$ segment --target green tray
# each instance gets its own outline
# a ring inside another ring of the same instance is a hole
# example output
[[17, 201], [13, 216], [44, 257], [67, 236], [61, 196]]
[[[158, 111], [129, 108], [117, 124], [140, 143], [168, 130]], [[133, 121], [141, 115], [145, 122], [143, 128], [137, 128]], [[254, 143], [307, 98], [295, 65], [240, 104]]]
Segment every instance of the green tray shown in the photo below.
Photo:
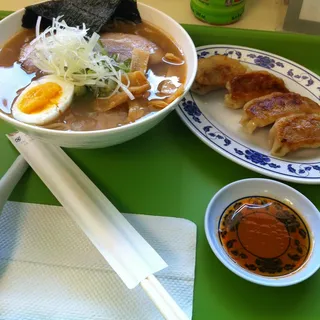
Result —
[[[301, 284], [284, 288], [272, 288], [259, 286], [248, 282], [233, 274], [220, 263], [211, 250], [206, 240], [204, 229], [204, 213], [210, 199], [222, 186], [239, 179], [261, 177], [257, 174], [237, 165], [223, 157], [209, 148], [190, 132], [174, 112], [153, 129], [131, 141], [115, 147], [93, 150], [66, 150], [68, 154], [117, 207], [121, 211], [157, 215], [181, 217], [191, 220], [197, 224], [198, 233], [196, 273], [193, 320], [206, 320], [210, 319], [225, 320], [268, 320], [272, 319], [313, 320], [320, 318], [320, 272]], [[320, 37], [311, 36], [211, 27], [184, 25], [197, 46], [207, 44], [233, 44], [253, 47], [269, 51], [293, 60], [320, 74], [319, 54], [320, 50]], [[22, 179], [12, 195], [10, 200], [38, 203], [59, 204], [37, 176], [30, 169]], [[15, 130], [6, 123], [0, 122], [0, 145], [1, 149], [0, 166], [0, 177], [6, 171], [17, 155], [16, 150], [10, 144], [4, 134]], [[292, 185], [313, 201], [316, 206], [320, 209], [319, 186]]]

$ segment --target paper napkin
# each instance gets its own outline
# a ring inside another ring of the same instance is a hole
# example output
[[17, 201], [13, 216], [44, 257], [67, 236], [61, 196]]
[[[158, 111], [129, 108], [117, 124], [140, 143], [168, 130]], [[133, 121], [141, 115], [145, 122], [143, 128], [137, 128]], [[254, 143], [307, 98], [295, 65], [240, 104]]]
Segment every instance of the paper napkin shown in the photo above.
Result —
[[[124, 284], [96, 249], [68, 215], [62, 207], [12, 202], [8, 202], [0, 216], [0, 320], [7, 320], [105, 320], [127, 320], [162, 319], [161, 315], [140, 287], [130, 290]], [[162, 257], [168, 263], [169, 267], [157, 273], [157, 277], [167, 290], [191, 319], [192, 312], [196, 240], [196, 226], [190, 221], [183, 219], [131, 214], [126, 214], [125, 217]]]

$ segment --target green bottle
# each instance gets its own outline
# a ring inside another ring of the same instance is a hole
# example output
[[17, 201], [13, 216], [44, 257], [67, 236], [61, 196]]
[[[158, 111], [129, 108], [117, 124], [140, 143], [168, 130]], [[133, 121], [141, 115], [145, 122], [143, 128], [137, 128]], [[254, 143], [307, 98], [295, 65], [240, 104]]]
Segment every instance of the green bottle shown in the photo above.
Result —
[[191, 0], [191, 8], [195, 16], [200, 20], [207, 22], [211, 24], [230, 24], [235, 22], [239, 20], [244, 12], [245, 2], [244, 0]]

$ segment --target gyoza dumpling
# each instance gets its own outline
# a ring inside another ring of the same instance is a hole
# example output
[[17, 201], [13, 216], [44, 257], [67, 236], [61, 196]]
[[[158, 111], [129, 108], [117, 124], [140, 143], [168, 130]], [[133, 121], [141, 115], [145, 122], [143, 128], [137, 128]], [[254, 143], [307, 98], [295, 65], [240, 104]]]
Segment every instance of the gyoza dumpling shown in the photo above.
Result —
[[289, 152], [294, 151], [300, 148], [316, 148], [320, 147], [320, 114], [299, 114], [285, 117], [278, 120], [276, 122], [270, 131], [270, 144], [272, 147], [271, 153], [276, 156], [281, 157], [285, 155]]
[[191, 91], [200, 95], [205, 95], [212, 91], [219, 89], [221, 89], [221, 87], [220, 86], [208, 85], [199, 84], [198, 82], [194, 81], [191, 87]]
[[283, 80], [266, 71], [253, 71], [245, 74], [239, 75], [230, 80], [226, 85], [226, 87], [229, 92], [225, 96], [225, 105], [231, 108], [236, 109], [242, 108], [245, 104], [253, 99], [257, 98], [276, 92], [289, 92], [285, 85]]
[[275, 93], [255, 99], [247, 103], [244, 107], [244, 113], [240, 122], [247, 133], [251, 133], [258, 127], [264, 127], [273, 123], [278, 119], [289, 115], [301, 113], [315, 113], [320, 114], [320, 107], [317, 103], [310, 99], [302, 96], [296, 93], [288, 93]]
[[243, 74], [247, 72], [248, 68], [241, 64], [238, 60], [230, 58], [226, 56], [222, 55], [215, 55], [207, 58], [203, 58], [198, 60], [198, 68], [194, 84], [191, 90], [197, 93], [204, 94], [217, 89], [225, 87], [227, 82], [231, 80], [234, 77]]

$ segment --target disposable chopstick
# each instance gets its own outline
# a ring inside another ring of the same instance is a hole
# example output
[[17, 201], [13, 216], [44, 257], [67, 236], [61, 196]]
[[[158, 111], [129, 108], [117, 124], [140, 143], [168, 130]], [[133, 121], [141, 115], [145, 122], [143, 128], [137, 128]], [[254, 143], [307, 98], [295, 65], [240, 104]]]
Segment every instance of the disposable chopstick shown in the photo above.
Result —
[[188, 317], [182, 310], [175, 301], [161, 284], [154, 275], [150, 275], [140, 283], [141, 286], [156, 306], [166, 320], [188, 320]]
[[18, 182], [25, 172], [29, 166], [28, 164], [21, 155], [19, 155], [8, 170], [7, 171], [2, 177], [0, 181], [0, 215], [2, 209], [11, 193]]

